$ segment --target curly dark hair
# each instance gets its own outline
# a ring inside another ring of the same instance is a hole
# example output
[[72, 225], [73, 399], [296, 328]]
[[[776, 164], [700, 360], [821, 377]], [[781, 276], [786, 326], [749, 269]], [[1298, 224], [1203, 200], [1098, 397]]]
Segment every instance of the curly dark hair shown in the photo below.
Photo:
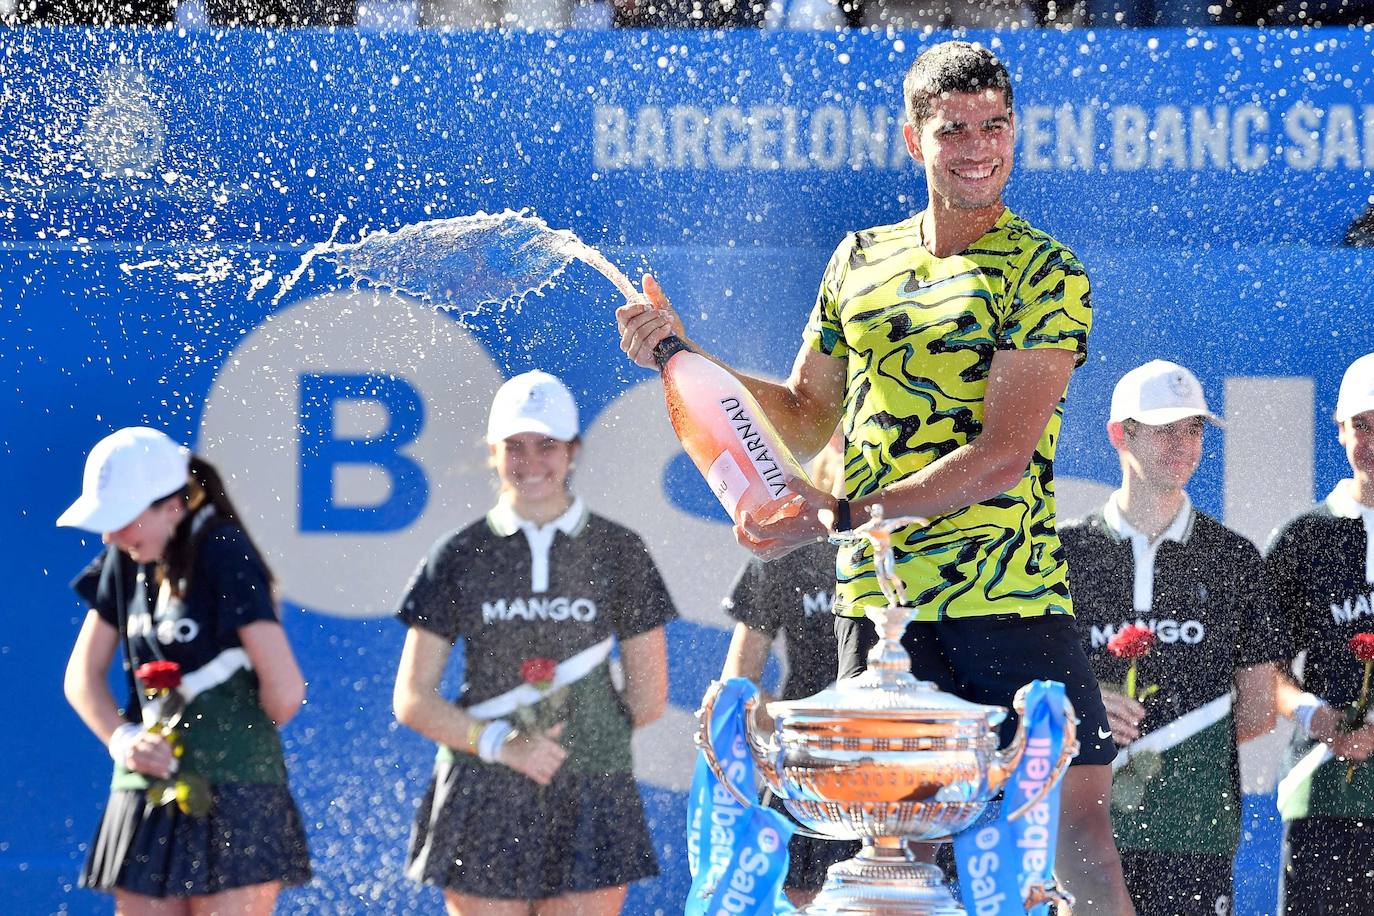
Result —
[[1012, 109], [1013, 91], [1010, 74], [1004, 64], [987, 48], [965, 41], [945, 41], [932, 46], [919, 55], [908, 70], [903, 85], [908, 121], [917, 128], [931, 115], [936, 103], [941, 97], [954, 93], [976, 93], [990, 88], [1003, 90], [1008, 111]]

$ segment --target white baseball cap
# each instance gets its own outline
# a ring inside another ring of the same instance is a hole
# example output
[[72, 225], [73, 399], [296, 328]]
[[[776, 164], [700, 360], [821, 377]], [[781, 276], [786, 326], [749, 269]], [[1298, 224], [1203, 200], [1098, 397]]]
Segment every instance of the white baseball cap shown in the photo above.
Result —
[[1129, 419], [1151, 426], [1160, 426], [1198, 415], [1219, 426], [1225, 425], [1207, 406], [1201, 384], [1193, 373], [1181, 365], [1163, 360], [1153, 360], [1128, 372], [1117, 383], [1112, 394], [1110, 422], [1119, 422]]
[[1340, 388], [1335, 414], [1336, 422], [1344, 422], [1359, 414], [1374, 410], [1374, 352], [1358, 358], [1350, 365], [1344, 374]]
[[533, 432], [563, 441], [570, 441], [578, 436], [579, 419], [577, 406], [569, 389], [555, 376], [539, 370], [533, 370], [511, 378], [500, 387], [492, 400], [487, 435], [487, 443], [494, 444], [514, 435]]
[[78, 528], [100, 534], [116, 531], [126, 526], [156, 501], [174, 493], [187, 485], [190, 451], [159, 430], [143, 427], [127, 427], [110, 434], [95, 445], [88, 455], [84, 469], [82, 495], [57, 519], [56, 525]]

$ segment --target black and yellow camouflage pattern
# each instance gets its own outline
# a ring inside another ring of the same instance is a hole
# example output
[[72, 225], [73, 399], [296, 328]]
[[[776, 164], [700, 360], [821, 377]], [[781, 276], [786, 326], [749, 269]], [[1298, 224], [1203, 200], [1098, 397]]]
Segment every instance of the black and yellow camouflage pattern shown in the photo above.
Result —
[[[983, 400], [993, 358], [998, 350], [1049, 348], [1074, 350], [1083, 364], [1091, 321], [1090, 284], [1084, 268], [1070, 250], [1007, 209], [990, 231], [959, 255], [938, 259], [920, 244], [919, 217], [847, 235], [830, 260], [804, 338], [809, 347], [848, 362], [843, 427], [846, 443], [846, 493], [853, 500], [889, 487], [977, 437], [982, 428]], [[1019, 485], [1002, 495], [934, 520], [928, 528], [899, 530], [893, 540], [897, 569], [919, 620], [991, 616], [1032, 616], [1073, 613], [1065, 561], [1056, 531], [1053, 462], [1063, 409], [1062, 396]], [[860, 617], [868, 606], [883, 604], [868, 548], [841, 548], [837, 562], [836, 614]]]

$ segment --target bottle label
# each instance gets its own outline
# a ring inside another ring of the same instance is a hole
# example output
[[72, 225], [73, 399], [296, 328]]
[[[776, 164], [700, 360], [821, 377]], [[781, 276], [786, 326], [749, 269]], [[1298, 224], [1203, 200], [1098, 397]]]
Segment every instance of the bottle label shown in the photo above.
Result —
[[719, 400], [738, 439], [749, 455], [754, 467], [770, 498], [775, 499], [787, 492], [787, 477], [782, 464], [764, 437], [764, 431], [746, 409], [739, 398], [728, 396]]
[[728, 448], [709, 467], [706, 477], [708, 484], [733, 520], [738, 503], [748, 486], [748, 480]]

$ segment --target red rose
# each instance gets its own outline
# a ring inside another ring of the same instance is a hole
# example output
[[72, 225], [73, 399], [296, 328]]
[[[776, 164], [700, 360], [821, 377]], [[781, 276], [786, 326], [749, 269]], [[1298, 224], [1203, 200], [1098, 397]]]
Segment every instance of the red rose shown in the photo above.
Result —
[[1144, 655], [1152, 648], [1155, 642], [1155, 635], [1148, 627], [1140, 624], [1131, 624], [1124, 627], [1108, 641], [1107, 646], [1108, 651], [1119, 658], [1130, 660]]
[[557, 666], [556, 662], [548, 658], [540, 657], [527, 660], [521, 666], [520, 673], [523, 681], [541, 689], [547, 688], [554, 681]]
[[170, 689], [178, 687], [181, 682], [181, 671], [178, 663], [169, 661], [155, 661], [140, 665], [133, 674], [146, 690], [153, 690]]
[[1360, 662], [1367, 662], [1374, 661], [1374, 633], [1360, 633], [1351, 638], [1348, 644], [1351, 651]]

